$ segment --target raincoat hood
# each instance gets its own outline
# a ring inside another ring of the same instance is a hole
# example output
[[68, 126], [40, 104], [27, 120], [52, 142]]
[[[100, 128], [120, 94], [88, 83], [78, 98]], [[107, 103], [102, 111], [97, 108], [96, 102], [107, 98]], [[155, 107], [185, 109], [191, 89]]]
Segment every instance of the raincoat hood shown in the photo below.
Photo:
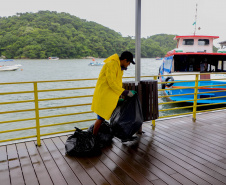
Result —
[[114, 54], [112, 55], [103, 61], [105, 63], [106, 63], [112, 60], [120, 61], [118, 54]]

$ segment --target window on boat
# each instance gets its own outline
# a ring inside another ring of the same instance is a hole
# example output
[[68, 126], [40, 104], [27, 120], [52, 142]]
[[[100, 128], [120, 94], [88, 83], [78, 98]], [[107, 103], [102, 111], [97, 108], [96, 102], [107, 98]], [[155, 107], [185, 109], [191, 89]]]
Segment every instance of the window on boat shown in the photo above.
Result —
[[210, 55], [212, 56], [205, 55], [207, 56], [199, 55], [175, 55], [174, 58], [174, 67], [173, 72], [197, 72], [226, 72], [226, 57], [221, 55]]
[[226, 71], [226, 61], [223, 61], [223, 71]]
[[217, 67], [218, 71], [220, 71], [222, 70], [222, 61], [220, 59], [218, 62], [218, 69]]
[[183, 45], [193, 45], [194, 43], [194, 39], [183, 39]]
[[209, 39], [198, 39], [198, 45], [209, 45]]

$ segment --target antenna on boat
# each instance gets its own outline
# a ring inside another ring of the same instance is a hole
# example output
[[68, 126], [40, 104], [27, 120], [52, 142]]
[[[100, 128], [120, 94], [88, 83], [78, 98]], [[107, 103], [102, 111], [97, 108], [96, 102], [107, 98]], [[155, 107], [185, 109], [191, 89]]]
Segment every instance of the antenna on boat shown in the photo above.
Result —
[[196, 2], [196, 9], [195, 20], [196, 21], [192, 24], [195, 25], [194, 32], [194, 36], [196, 34], [196, 30], [197, 16], [197, 8], [198, 4]]

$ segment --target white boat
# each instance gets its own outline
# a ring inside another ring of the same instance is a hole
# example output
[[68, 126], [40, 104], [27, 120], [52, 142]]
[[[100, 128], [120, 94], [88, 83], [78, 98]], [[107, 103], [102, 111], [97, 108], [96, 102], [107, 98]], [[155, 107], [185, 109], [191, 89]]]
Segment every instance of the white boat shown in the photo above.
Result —
[[59, 60], [59, 58], [57, 57], [50, 57], [47, 59], [52, 60]]
[[[1, 65], [0, 63], [0, 71], [14, 71], [18, 69], [19, 69], [19, 67], [23, 66], [21, 64], [17, 64], [9, 65], [10, 64], [6, 65]], [[11, 59], [0, 59], [0, 62], [4, 62], [2, 63], [6, 62], [10, 62], [15, 60]]]
[[156, 57], [156, 60], [162, 60], [164, 58]]
[[18, 68], [22, 65], [18, 64], [16, 65], [4, 65], [0, 66], [0, 71], [16, 71], [18, 69], [20, 69]]
[[105, 64], [102, 62], [91, 62], [87, 65], [92, 66], [101, 66]]

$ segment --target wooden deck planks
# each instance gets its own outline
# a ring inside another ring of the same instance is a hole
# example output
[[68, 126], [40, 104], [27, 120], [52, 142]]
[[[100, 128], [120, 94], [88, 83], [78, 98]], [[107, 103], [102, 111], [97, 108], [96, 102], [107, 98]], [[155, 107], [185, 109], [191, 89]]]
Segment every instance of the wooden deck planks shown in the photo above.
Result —
[[[159, 142], [158, 146], [159, 146], [165, 149], [169, 147], [170, 148], [174, 151], [176, 151], [179, 153], [175, 154], [176, 156], [183, 160], [184, 160], [195, 167], [199, 169], [199, 170], [197, 170], [196, 168], [196, 173], [199, 171], [200, 177], [206, 177], [202, 179], [210, 178], [209, 179], [209, 181], [211, 181], [217, 184], [221, 184], [226, 181], [224, 181], [225, 177], [220, 174], [215, 174], [214, 168], [215, 169], [218, 167], [216, 166], [211, 169], [212, 168], [206, 168], [205, 165], [208, 161], [202, 158], [198, 155], [200, 153], [192, 152], [194, 150], [192, 149], [185, 148], [187, 149], [182, 148], [181, 149], [182, 145], [179, 145], [181, 147], [178, 147], [178, 142], [174, 142], [169, 139], [171, 138], [166, 138], [162, 139], [161, 137], [163, 136], [157, 137], [155, 135], [155, 141]], [[210, 176], [217, 175], [219, 179], [221, 179], [222, 183], [213, 177]], [[206, 181], [204, 184], [207, 183]], [[210, 175], [205, 175], [208, 174]], [[190, 160], [191, 159], [193, 160]], [[204, 172], [206, 173], [203, 173]]]
[[[169, 129], [168, 128], [170, 134], [173, 136], [176, 136], [178, 138], [188, 142], [189, 143], [195, 146], [199, 147], [203, 149], [207, 152], [210, 152], [219, 156], [225, 159], [226, 155], [225, 151], [222, 151], [222, 147], [220, 147], [209, 141], [208, 140], [206, 141], [204, 137], [200, 137], [196, 134], [192, 134], [191, 132], [178, 131], [174, 129], [173, 130]], [[159, 130], [164, 132], [164, 129], [161, 128], [161, 126], [159, 126]]]
[[128, 164], [133, 168], [140, 172], [144, 177], [150, 181], [152, 181], [158, 179], [160, 179], [150, 171], [148, 167], [146, 167], [140, 163], [140, 160], [139, 162], [135, 160], [134, 160], [133, 156], [129, 155], [121, 149], [119, 145], [118, 146], [116, 142], [118, 142], [119, 141], [115, 140], [113, 146], [112, 144], [111, 150], [116, 154]]
[[59, 151], [56, 147], [52, 140], [50, 139], [46, 139], [45, 138], [44, 143], [48, 149], [48, 150], [57, 166], [64, 178], [67, 183], [67, 184], [72, 185], [76, 184], [77, 185], [81, 184], [80, 182], [68, 164]]
[[20, 164], [19, 157], [17, 152], [16, 145], [14, 144], [10, 145], [8, 145], [7, 148], [8, 161], [10, 176], [11, 179], [10, 180], [12, 185], [16, 184], [17, 185], [23, 185], [24, 183], [23, 175], [22, 170]]
[[141, 173], [132, 167], [127, 163], [120, 158], [116, 153], [112, 152], [109, 148], [105, 148], [104, 151], [105, 155], [109, 157], [115, 164], [128, 174], [133, 180], [139, 184], [153, 184], [145, 178]]
[[67, 183], [62, 174], [60, 170], [52, 157], [44, 143], [41, 143], [43, 144], [39, 147], [37, 147], [37, 149], [47, 170], [54, 185], [66, 185]]
[[[115, 141], [114, 144], [119, 147], [120, 147], [120, 149], [128, 155], [132, 156], [132, 158], [142, 166], [144, 167], [153, 174], [160, 179], [161, 179], [168, 183], [173, 184], [180, 184], [168, 174], [166, 173], [168, 168], [170, 169], [172, 174], [175, 173], [177, 173], [172, 169], [171, 169], [166, 165], [160, 167], [162, 167], [161, 169], [158, 165], [158, 160], [155, 161], [157, 161], [157, 165], [152, 163], [155, 163], [152, 157], [148, 154], [147, 150], [145, 151], [143, 151], [136, 146], [136, 148], [135, 150], [133, 146], [129, 146], [119, 143], [121, 141], [117, 141], [113, 140]], [[167, 167], [167, 169], [164, 169], [164, 167]], [[152, 182], [156, 181], [154, 180], [150, 181]], [[130, 148], [133, 147], [133, 149]]]
[[137, 183], [122, 169], [110, 159], [104, 154], [102, 154], [99, 158], [106, 166], [110, 171], [120, 179], [123, 183], [124, 184], [128, 184], [135, 185], [139, 183]]
[[0, 182], [5, 185], [14, 184], [39, 184], [44, 185], [57, 184], [61, 185], [66, 184], [83, 184], [87, 185], [98, 184], [109, 184], [114, 185], [129, 184], [127, 185], [148, 184], [161, 185], [170, 184], [174, 185], [179, 184], [191, 185], [196, 184], [201, 184], [205, 185], [212, 184], [222, 185], [226, 183], [226, 111], [206, 113], [197, 115], [197, 121], [193, 123], [190, 116], [156, 121], [156, 127], [154, 131], [149, 123], [144, 123], [143, 128], [145, 132], [137, 141], [123, 143], [114, 137], [112, 145], [103, 149], [101, 156], [87, 157], [72, 157], [65, 155], [65, 142], [68, 136], [61, 136], [52, 138], [42, 139], [42, 147], [37, 147], [33, 141], [22, 143], [13, 144], [5, 146], [0, 146]]
[[[171, 139], [182, 143], [186, 145], [191, 147], [191, 148], [201, 152], [212, 158], [211, 161], [214, 165], [215, 164], [224, 169], [226, 169], [226, 165], [218, 161], [221, 160], [226, 157], [226, 153], [224, 153], [223, 151], [219, 151], [215, 149], [218, 147], [215, 147], [215, 145], [208, 142], [203, 142], [201, 141], [203, 140], [199, 139], [194, 140], [193, 137], [187, 137], [186, 133], [182, 132], [178, 132], [174, 133], [172, 132], [169, 134], [165, 133], [164, 130], [160, 131], [161, 135], [164, 135]], [[225, 175], [225, 172], [222, 174]], [[212, 148], [213, 147], [215, 148]], [[218, 148], [219, 150], [219, 147]]]
[[[96, 184], [110, 184], [107, 181], [99, 172], [92, 164], [89, 159], [90, 158], [84, 157], [85, 158], [79, 157], [74, 157], [80, 164], [85, 170]], [[64, 144], [65, 142], [67, 137], [62, 137], [62, 140]]]
[[[166, 150], [161, 149], [154, 146], [154, 150], [160, 154], [158, 155], [161, 155], [165, 157], [167, 159], [164, 159], [165, 163], [169, 165], [172, 168], [178, 173], [182, 174], [185, 177], [198, 184], [205, 183], [207, 184], [207, 182], [202, 179], [189, 171], [189, 169], [193, 168], [189, 163], [185, 163], [187, 162], [182, 160], [181, 159], [177, 157], [179, 156], [174, 156], [174, 153], [170, 153], [171, 151], [166, 149]], [[146, 141], [142, 141], [143, 143], [147, 142], [147, 140]], [[170, 175], [173, 176], [174, 174]], [[184, 180], [187, 181], [187, 179]], [[191, 183], [192, 185], [192, 182]]]
[[2, 146], [1, 148], [0, 146], [0, 182], [5, 185], [10, 185], [10, 180], [9, 176], [10, 177], [9, 173], [8, 162], [7, 155], [6, 146]]
[[53, 183], [51, 177], [50, 178], [49, 174], [41, 157], [34, 142], [32, 141], [28, 142], [26, 142], [27, 151], [28, 151], [30, 158], [36, 174], [38, 180], [40, 184], [45, 184], [52, 185]]
[[[74, 157], [66, 156], [65, 155], [65, 147], [64, 142], [67, 137], [65, 136], [60, 137], [52, 138], [52, 140], [59, 151], [69, 165], [70, 167], [76, 175], [81, 183], [81, 184], [90, 185], [88, 184], [92, 185], [95, 184], [91, 178], [84, 169], [78, 162]], [[61, 138], [62, 139], [64, 140], [62, 142]]]
[[103, 162], [102, 164], [102, 161], [97, 158], [99, 157], [90, 157], [89, 159], [90, 161], [95, 167], [102, 175], [109, 183], [110, 184], [112, 184], [123, 185], [122, 181], [113, 173], [112, 174], [112, 170], [111, 172]]
[[28, 153], [27, 150], [25, 143], [19, 143], [15, 146], [17, 146], [17, 149], [20, 161], [21, 168], [22, 170], [25, 183], [26, 184], [38, 185], [39, 183], [32, 164]]

